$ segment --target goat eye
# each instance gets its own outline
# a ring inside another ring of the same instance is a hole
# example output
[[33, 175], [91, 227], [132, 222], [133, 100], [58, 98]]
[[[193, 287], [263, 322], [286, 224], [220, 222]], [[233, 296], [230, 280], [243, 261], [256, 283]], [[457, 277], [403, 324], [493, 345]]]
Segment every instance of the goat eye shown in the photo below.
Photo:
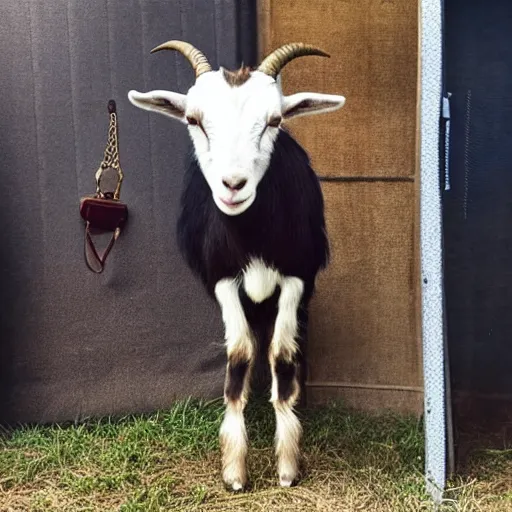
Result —
[[283, 117], [275, 117], [271, 119], [270, 120], [267, 125], [271, 127], [273, 127], [277, 128], [281, 124], [282, 118]]
[[189, 125], [195, 126], [198, 125], [198, 120], [192, 117], [187, 116], [187, 118], [186, 118]]

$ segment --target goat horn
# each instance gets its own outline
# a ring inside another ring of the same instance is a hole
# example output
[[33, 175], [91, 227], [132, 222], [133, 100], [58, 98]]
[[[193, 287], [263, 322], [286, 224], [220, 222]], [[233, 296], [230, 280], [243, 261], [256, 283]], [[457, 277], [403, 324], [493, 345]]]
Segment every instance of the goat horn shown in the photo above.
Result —
[[205, 55], [199, 50], [189, 43], [177, 40], [172, 40], [158, 46], [151, 50], [150, 54], [164, 49], [169, 50], [175, 50], [180, 52], [187, 58], [195, 72], [196, 79], [202, 74], [211, 71], [212, 69]]
[[327, 57], [330, 57], [330, 55], [319, 49], [311, 45], [303, 43], [289, 43], [278, 48], [265, 58], [258, 68], [258, 70], [270, 76], [275, 79], [283, 67], [295, 58], [303, 56], [312, 55]]

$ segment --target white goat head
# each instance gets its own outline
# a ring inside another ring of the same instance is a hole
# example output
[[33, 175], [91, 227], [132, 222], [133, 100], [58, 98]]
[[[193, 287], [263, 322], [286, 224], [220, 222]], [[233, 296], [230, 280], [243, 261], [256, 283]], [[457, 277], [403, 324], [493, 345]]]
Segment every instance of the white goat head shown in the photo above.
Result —
[[280, 125], [283, 119], [335, 110], [343, 106], [345, 102], [344, 96], [304, 92], [287, 96], [283, 95], [277, 78], [282, 68], [294, 58], [307, 55], [329, 56], [322, 51], [304, 43], [287, 44], [272, 52], [254, 71], [244, 67], [234, 73], [223, 68], [213, 71], [205, 56], [191, 44], [181, 41], [170, 41], [153, 49], [151, 53], [165, 49], [179, 51], [187, 58], [195, 71], [196, 81], [186, 95], [175, 92], [160, 90], [142, 93], [133, 90], [127, 95], [132, 104], [143, 109], [163, 114], [187, 124], [199, 165], [212, 192], [213, 198], [218, 208], [227, 215], [239, 215], [251, 206], [256, 196], [258, 184], [267, 170]]

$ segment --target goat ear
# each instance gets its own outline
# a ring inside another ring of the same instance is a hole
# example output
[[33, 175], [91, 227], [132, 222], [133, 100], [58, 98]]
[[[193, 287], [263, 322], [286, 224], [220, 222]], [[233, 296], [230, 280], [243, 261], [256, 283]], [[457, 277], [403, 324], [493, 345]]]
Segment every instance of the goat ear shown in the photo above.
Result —
[[297, 93], [283, 98], [282, 110], [282, 114], [285, 119], [289, 119], [295, 117], [307, 115], [323, 113], [336, 110], [342, 107], [345, 103], [344, 96], [315, 93]]
[[175, 92], [160, 90], [156, 90], [145, 93], [141, 93], [132, 89], [128, 94], [128, 98], [132, 104], [142, 109], [159, 113], [186, 123], [185, 115], [186, 107], [186, 96]]

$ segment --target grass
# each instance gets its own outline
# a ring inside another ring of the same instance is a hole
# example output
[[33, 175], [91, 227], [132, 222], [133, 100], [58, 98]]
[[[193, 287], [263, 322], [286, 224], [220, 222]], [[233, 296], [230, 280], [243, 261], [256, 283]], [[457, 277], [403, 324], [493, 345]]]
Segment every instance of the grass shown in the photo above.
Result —
[[[23, 427], [0, 434], [0, 511], [66, 512], [85, 511], [220, 511], [354, 511], [373, 512], [434, 510], [424, 491], [423, 469], [424, 461], [422, 427], [416, 420], [390, 415], [375, 417], [346, 410], [336, 405], [306, 410], [300, 412], [305, 430], [303, 478], [297, 487], [282, 490], [277, 485], [272, 448], [274, 421], [271, 405], [261, 401], [248, 405], [247, 421], [251, 445], [249, 460], [251, 487], [248, 492], [235, 495], [225, 491], [220, 479], [217, 435], [223, 409], [221, 401], [206, 403], [188, 401], [174, 406], [171, 410], [150, 415], [101, 420], [66, 426]], [[440, 511], [512, 511], [512, 450], [479, 452], [471, 461], [466, 476], [451, 482]]]

